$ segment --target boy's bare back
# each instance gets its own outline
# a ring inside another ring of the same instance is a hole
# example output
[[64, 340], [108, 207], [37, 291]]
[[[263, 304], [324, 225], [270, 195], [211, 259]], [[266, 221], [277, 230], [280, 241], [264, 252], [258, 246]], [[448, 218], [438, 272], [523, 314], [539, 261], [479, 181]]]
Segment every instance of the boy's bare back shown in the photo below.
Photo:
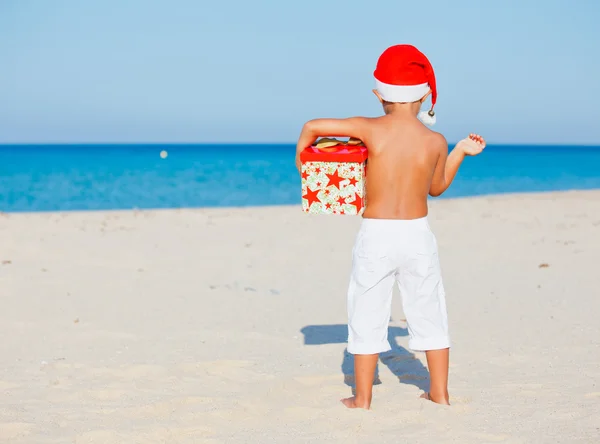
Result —
[[426, 216], [428, 212], [427, 201], [435, 169], [442, 151], [447, 146], [443, 136], [430, 130], [414, 117], [406, 116], [385, 115], [374, 119], [360, 119], [359, 125], [364, 126], [359, 131], [364, 134], [363, 139], [368, 148], [368, 170], [366, 181], [368, 200], [364, 215], [367, 218], [390, 219], [414, 219]]

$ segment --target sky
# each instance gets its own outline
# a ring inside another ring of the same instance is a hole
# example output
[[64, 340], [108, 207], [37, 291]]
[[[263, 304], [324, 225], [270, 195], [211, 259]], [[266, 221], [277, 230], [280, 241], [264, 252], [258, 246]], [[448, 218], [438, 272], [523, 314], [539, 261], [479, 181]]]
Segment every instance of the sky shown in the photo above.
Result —
[[477, 131], [491, 143], [600, 144], [600, 26], [600, 3], [596, 0], [430, 0], [426, 1], [376, 0], [301, 0], [101, 0], [0, 0], [0, 143], [158, 143], [295, 142], [305, 120], [322, 117], [377, 116], [383, 112], [373, 92], [373, 72], [378, 57], [389, 45], [411, 43], [427, 55], [435, 70], [438, 86], [437, 129], [451, 142]]

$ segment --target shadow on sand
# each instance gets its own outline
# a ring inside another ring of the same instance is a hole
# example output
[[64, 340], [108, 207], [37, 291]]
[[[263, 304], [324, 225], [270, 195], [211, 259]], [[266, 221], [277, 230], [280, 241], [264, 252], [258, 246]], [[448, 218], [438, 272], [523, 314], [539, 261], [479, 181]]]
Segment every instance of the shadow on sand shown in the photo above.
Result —
[[[429, 375], [427, 369], [413, 353], [397, 344], [396, 338], [409, 335], [407, 330], [400, 327], [390, 326], [388, 330], [388, 340], [392, 348], [390, 351], [380, 354], [375, 376], [374, 384], [377, 385], [382, 383], [379, 377], [379, 367], [380, 363], [384, 364], [398, 379], [400, 383], [414, 385], [425, 392], [429, 391]], [[318, 345], [346, 343], [348, 334], [347, 325], [342, 324], [334, 325], [311, 325], [300, 329], [304, 336], [304, 345]], [[344, 383], [354, 390], [354, 357], [345, 349], [343, 353], [341, 368], [344, 378]]]

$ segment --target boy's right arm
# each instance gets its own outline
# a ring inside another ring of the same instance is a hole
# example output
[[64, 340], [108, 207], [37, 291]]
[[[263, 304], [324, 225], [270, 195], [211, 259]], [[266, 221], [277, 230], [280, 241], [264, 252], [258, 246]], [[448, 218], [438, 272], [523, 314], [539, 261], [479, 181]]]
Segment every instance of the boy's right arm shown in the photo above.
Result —
[[436, 143], [439, 149], [439, 155], [434, 172], [429, 193], [432, 196], [439, 196], [446, 191], [454, 179], [459, 168], [466, 155], [476, 155], [482, 152], [486, 145], [485, 140], [480, 136], [472, 133], [468, 138], [464, 139], [458, 143], [448, 156], [448, 146], [445, 138], [439, 134]]
[[366, 125], [367, 119], [360, 117], [353, 117], [342, 119], [315, 119], [308, 122], [304, 125], [297, 144], [296, 151], [296, 158], [295, 162], [298, 170], [301, 171], [300, 155], [302, 151], [316, 141], [318, 137], [328, 136], [329, 137], [352, 137], [363, 140], [366, 130]]

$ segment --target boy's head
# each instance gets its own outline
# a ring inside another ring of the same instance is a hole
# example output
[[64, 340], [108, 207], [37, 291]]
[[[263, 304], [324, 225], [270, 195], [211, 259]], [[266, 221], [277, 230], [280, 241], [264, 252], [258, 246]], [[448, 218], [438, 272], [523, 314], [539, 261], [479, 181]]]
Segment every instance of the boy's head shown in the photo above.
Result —
[[420, 113], [419, 117], [426, 123], [435, 124], [435, 115], [433, 109], [436, 103], [437, 97], [436, 81], [434, 71], [427, 57], [412, 45], [395, 45], [385, 50], [379, 58], [374, 73], [377, 95], [383, 102], [394, 103], [404, 103], [423, 102], [431, 93], [432, 107], [428, 113]]

